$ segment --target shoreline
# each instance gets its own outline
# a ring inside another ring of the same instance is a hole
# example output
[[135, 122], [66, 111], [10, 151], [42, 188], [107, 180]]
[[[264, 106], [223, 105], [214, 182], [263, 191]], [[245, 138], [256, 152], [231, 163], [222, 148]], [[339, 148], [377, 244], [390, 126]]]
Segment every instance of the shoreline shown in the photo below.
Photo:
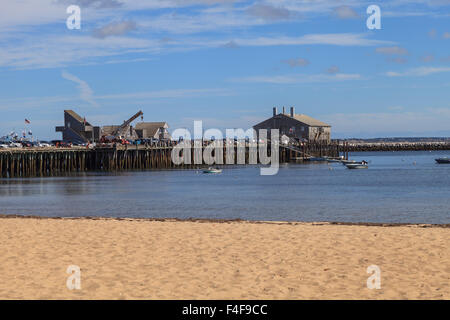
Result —
[[28, 215], [12, 214], [0, 214], [0, 219], [24, 219], [75, 220], [100, 220], [123, 221], [133, 221], [137, 222], [141, 221], [154, 222], [184, 222], [207, 223], [234, 223], [257, 224], [284, 225], [305, 225], [318, 226], [331, 225], [354, 226], [379, 227], [402, 227], [425, 228], [450, 228], [450, 223], [438, 224], [416, 223], [386, 223], [364, 222], [351, 222], [329, 221], [294, 221], [262, 220], [230, 219], [219, 219], [197, 218], [169, 218], [142, 217], [138, 218], [128, 217], [113, 217], [91, 216], [69, 217]]

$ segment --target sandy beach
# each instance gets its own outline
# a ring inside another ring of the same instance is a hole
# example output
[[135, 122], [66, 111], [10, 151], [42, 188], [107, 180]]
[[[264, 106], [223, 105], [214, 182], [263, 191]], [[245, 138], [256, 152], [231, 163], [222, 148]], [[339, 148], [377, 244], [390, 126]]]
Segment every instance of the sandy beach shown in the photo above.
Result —
[[[262, 223], [239, 221], [224, 222], [122, 219], [48, 219], [3, 217], [0, 221], [0, 299], [450, 299], [450, 228], [446, 227], [416, 225], [396, 226], [337, 225], [325, 223]], [[81, 289], [68, 290], [66, 283], [69, 274], [65, 272], [70, 264], [81, 268]], [[371, 265], [379, 266], [381, 273], [381, 289], [367, 289], [367, 268]]]

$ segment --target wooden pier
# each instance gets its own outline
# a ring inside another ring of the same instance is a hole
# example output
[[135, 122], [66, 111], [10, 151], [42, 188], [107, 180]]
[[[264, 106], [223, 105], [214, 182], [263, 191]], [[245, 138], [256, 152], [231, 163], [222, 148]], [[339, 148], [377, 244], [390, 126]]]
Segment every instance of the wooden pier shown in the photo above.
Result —
[[[174, 144], [161, 144], [154, 146], [130, 146], [100, 147], [89, 149], [84, 147], [62, 148], [34, 148], [0, 149], [0, 178], [38, 177], [63, 175], [80, 172], [93, 171], [115, 171], [161, 169], [188, 169], [206, 166], [203, 162], [199, 164], [186, 164], [174, 165], [171, 155]], [[337, 157], [342, 154], [346, 155], [345, 144], [335, 142], [330, 144], [308, 143], [294, 147], [280, 145], [279, 152], [279, 163], [305, 160], [312, 156], [317, 157]], [[245, 146], [245, 164], [250, 163], [250, 156], [249, 147]], [[223, 152], [223, 164], [231, 164], [226, 158], [226, 147], [224, 143]], [[207, 145], [205, 143], [202, 147], [202, 153]], [[270, 145], [268, 145], [268, 154], [270, 157]], [[193, 150], [191, 159], [194, 159], [194, 148]], [[236, 144], [233, 149], [236, 153]], [[236, 156], [234, 164], [236, 164]]]

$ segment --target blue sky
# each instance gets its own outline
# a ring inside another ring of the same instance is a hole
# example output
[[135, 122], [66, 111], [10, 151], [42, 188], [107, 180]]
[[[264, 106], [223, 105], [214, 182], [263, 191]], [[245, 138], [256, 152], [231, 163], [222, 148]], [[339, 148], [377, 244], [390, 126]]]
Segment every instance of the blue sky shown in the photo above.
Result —
[[[145, 121], [167, 121], [172, 129], [192, 126], [194, 120], [203, 120], [205, 128], [248, 128], [272, 115], [272, 107], [295, 106], [297, 113], [304, 113], [332, 124], [332, 138], [400, 136], [450, 136], [450, 0], [376, 1], [354, 0], [264, 0], [260, 1], [202, 0], [23, 0], [0, 3], [0, 136], [13, 130], [22, 131], [25, 118], [30, 119], [34, 135], [42, 139], [57, 138], [54, 127], [63, 123], [63, 110], [71, 108], [97, 125], [118, 124], [141, 108]], [[81, 30], [70, 30], [66, 28], [67, 8], [71, 3], [81, 7]], [[371, 3], [381, 7], [381, 30], [368, 30], [366, 9]]]

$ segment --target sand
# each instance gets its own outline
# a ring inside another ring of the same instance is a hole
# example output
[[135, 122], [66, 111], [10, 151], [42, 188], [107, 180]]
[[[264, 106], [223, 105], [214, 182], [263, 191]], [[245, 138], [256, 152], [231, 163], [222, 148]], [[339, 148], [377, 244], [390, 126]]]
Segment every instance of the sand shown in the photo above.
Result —
[[[8, 217], [0, 220], [0, 299], [450, 299], [450, 228], [423, 226], [370, 226], [299, 223], [203, 222], [99, 219], [45, 219]], [[65, 272], [70, 264], [81, 268], [81, 290], [68, 290], [66, 283], [69, 274]], [[369, 265], [377, 265], [381, 272], [381, 289], [367, 289], [367, 280], [370, 275], [366, 272]]]

